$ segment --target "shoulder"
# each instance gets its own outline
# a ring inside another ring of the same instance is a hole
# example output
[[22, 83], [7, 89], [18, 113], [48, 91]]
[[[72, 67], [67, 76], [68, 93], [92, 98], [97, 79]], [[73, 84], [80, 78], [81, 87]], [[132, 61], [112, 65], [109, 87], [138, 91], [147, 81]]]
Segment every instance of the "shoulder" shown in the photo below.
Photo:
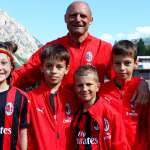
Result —
[[101, 96], [97, 102], [96, 103], [94, 108], [93, 106], [93, 109], [94, 113], [100, 116], [105, 118], [106, 117], [110, 119], [110, 120], [114, 120], [115, 117], [116, 119], [119, 115], [119, 114], [110, 104], [110, 102], [109, 104], [106, 98], [105, 100], [105, 96]]
[[100, 92], [98, 93], [102, 94], [106, 94], [109, 95], [110, 93], [115, 91], [116, 87], [116, 84], [115, 86], [114, 81], [110, 81], [106, 82], [101, 85]]
[[28, 97], [30, 98], [36, 96], [36, 97], [42, 94], [43, 90], [41, 86], [39, 84], [39, 86], [32, 90], [28, 92], [27, 93]]
[[111, 43], [105, 41], [99, 38], [95, 37], [91, 35], [89, 35], [89, 38], [96, 42], [99, 42], [99, 45], [102, 47], [106, 47], [110, 49], [112, 49], [112, 47]]
[[44, 46], [44, 47], [55, 43], [59, 43], [62, 44], [60, 43], [64, 44], [62, 43], [67, 40], [67, 35], [60, 37], [54, 40], [47, 42]]
[[12, 86], [9, 91], [10, 92], [15, 93], [24, 97], [27, 97], [27, 93], [24, 91], [14, 86]]

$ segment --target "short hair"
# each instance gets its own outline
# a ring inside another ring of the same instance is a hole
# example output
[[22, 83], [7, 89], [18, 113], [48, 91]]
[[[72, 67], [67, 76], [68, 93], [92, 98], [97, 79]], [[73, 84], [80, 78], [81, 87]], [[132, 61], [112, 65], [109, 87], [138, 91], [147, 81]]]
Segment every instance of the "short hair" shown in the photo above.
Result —
[[134, 43], [129, 40], [121, 40], [116, 43], [114, 45], [112, 49], [112, 55], [122, 55], [129, 56], [133, 57], [136, 62], [137, 56], [137, 47]]
[[47, 57], [48, 58], [51, 60], [59, 60], [64, 61], [62, 60], [66, 61], [66, 66], [70, 65], [69, 64], [70, 56], [68, 51], [63, 45], [56, 43], [45, 47], [42, 53], [41, 54], [41, 61], [42, 65], [44, 61]]
[[78, 68], [75, 72], [74, 76], [74, 80], [76, 76], [85, 76], [88, 74], [86, 73], [91, 73], [95, 75], [95, 78], [97, 82], [99, 82], [99, 78], [97, 69], [95, 69], [97, 68], [91, 65], [83, 65], [79, 67]]

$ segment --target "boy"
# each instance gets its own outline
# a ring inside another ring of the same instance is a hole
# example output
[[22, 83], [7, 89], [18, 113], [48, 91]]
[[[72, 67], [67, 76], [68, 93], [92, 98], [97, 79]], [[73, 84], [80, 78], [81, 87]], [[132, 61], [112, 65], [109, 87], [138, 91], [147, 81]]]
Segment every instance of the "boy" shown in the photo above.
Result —
[[40, 86], [33, 90], [28, 93], [30, 100], [30, 105], [31, 109], [30, 114], [29, 139], [29, 149], [34, 150], [32, 149], [41, 150], [50, 150], [48, 149], [57, 150], [71, 150], [71, 130], [70, 125], [75, 106], [73, 98], [72, 99], [73, 94], [62, 86], [61, 83], [64, 77], [67, 73], [69, 68], [69, 54], [66, 48], [59, 44], [54, 44], [45, 48], [41, 55], [41, 72], [43, 75], [43, 80]]
[[133, 73], [137, 66], [137, 60], [136, 62], [137, 54], [137, 49], [135, 44], [128, 40], [121, 40], [114, 45], [112, 51], [112, 62], [113, 68], [116, 74], [116, 76], [113, 80], [109, 82], [104, 84], [103, 88], [101, 90], [101, 94], [104, 94], [106, 98], [107, 96], [107, 101], [121, 114], [124, 122], [127, 139], [131, 150], [135, 150], [142, 149], [146, 150], [147, 149], [146, 144], [147, 146], [146, 138], [147, 140], [146, 134], [147, 130], [146, 128], [147, 124], [145, 122], [145, 114], [146, 106], [141, 104], [136, 105], [135, 102], [131, 103], [130, 100], [134, 93], [141, 79], [139, 78], [134, 78], [132, 77]]
[[0, 149], [3, 150], [21, 150], [27, 150], [27, 99], [24, 92], [10, 85], [11, 78], [11, 74], [14, 68], [14, 61], [12, 53], [1, 45], [0, 52]]
[[100, 85], [97, 71], [94, 66], [89, 65], [85, 65], [78, 68], [74, 75], [75, 89], [76, 93], [82, 105], [78, 111], [77, 112], [73, 121], [72, 126], [74, 131], [74, 135], [73, 136], [75, 141], [74, 141], [76, 146], [75, 149], [78, 150], [90, 150], [88, 149], [98, 150], [102, 149], [103, 150], [123, 150], [127, 148], [125, 135], [124, 133], [124, 129], [122, 120], [118, 113], [109, 105], [107, 103], [104, 99], [104, 97], [98, 97], [97, 94], [99, 90]]

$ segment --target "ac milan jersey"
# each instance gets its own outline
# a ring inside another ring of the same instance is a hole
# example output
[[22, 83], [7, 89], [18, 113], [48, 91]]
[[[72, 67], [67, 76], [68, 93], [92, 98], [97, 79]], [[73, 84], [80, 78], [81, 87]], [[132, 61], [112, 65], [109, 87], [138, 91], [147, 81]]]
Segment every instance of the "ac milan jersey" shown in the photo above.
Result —
[[8, 90], [0, 93], [0, 150], [11, 150], [20, 149], [19, 140], [20, 127], [21, 128], [27, 128], [27, 99], [24, 93], [20, 90], [14, 87], [12, 87]]
[[97, 121], [96, 121], [92, 118], [88, 112], [82, 112], [79, 116], [78, 120], [77, 121], [77, 125], [74, 130], [75, 135], [76, 139], [76, 143], [77, 145], [76, 149], [91, 150], [93, 149], [98, 150], [100, 149], [99, 136], [100, 129], [98, 124]]
[[137, 150], [143, 150], [141, 149], [147, 150], [147, 129], [145, 121], [146, 120], [145, 113], [146, 109], [147, 109], [146, 105], [142, 104], [135, 104], [133, 101], [131, 104], [131, 99], [135, 91], [136, 90], [141, 79], [135, 77], [130, 80], [125, 82], [123, 86], [120, 88], [118, 88], [116, 83], [114, 82], [116, 81], [110, 81], [104, 84], [104, 85], [101, 89], [100, 94], [104, 96], [107, 102], [116, 110], [122, 115], [123, 120], [125, 127], [126, 136], [130, 147], [132, 150], [136, 149]]
[[51, 89], [51, 88], [46, 85], [46, 84], [42, 82], [40, 86], [33, 90], [28, 92], [30, 102], [29, 107], [30, 105], [30, 120], [28, 139], [29, 143], [28, 148], [30, 150], [50, 150], [48, 149], [57, 150], [69, 150], [72, 145], [71, 137], [72, 133], [71, 127], [70, 126], [73, 115], [76, 110], [77, 107], [72, 92], [69, 91], [71, 90], [65, 89], [61, 86], [55, 95], [50, 93]]

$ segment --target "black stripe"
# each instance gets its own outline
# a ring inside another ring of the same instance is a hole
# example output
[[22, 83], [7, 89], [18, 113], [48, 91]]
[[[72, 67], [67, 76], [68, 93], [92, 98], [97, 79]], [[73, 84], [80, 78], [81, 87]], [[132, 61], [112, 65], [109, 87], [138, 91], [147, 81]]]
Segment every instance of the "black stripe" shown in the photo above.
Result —
[[[0, 131], [1, 132], [3, 132], [1, 130], [3, 129], [1, 127], [4, 127], [5, 121], [5, 108], [7, 95], [8, 91], [4, 91], [6, 92], [0, 93]], [[0, 146], [0, 150], [3, 150], [3, 138], [4, 134], [3, 133], [0, 133]]]
[[19, 125], [18, 127], [19, 123], [20, 112], [21, 106], [22, 94], [17, 90], [16, 89], [16, 94], [14, 102], [14, 110], [12, 124], [12, 129], [11, 144], [11, 150], [15, 150], [16, 148], [17, 141], [18, 137], [18, 131]]
[[[91, 137], [91, 117], [89, 113], [87, 112], [86, 116], [87, 114], [85, 127], [86, 134], [86, 138]], [[92, 150], [91, 144], [85, 144], [85, 150]]]
[[54, 100], [54, 96], [56, 96], [56, 94], [52, 94], [51, 92], [50, 97], [50, 104], [54, 114], [55, 112], [55, 107]]
[[[78, 112], [79, 114], [77, 114], [78, 115], [78, 119], [76, 123], [75, 134], [76, 134], [75, 138], [78, 137], [78, 134], [80, 130], [80, 128], [79, 128], [79, 123], [80, 123], [82, 117], [82, 113], [80, 113]], [[78, 150], [79, 149], [79, 145], [78, 144], [76, 144], [76, 150]], [[75, 139], [76, 140], [76, 139]], [[77, 143], [77, 142], [76, 143]]]

